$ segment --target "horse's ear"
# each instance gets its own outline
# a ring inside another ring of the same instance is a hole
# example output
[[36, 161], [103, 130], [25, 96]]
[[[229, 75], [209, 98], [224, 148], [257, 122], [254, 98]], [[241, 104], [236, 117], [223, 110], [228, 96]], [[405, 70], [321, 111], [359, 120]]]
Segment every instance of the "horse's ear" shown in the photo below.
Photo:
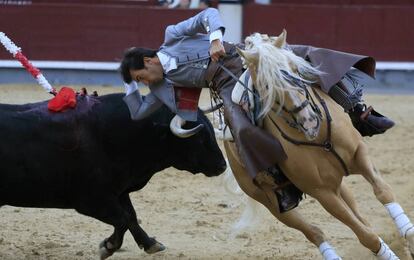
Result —
[[254, 52], [248, 51], [243, 50], [237, 47], [236, 46], [236, 50], [241, 57], [248, 63], [252, 63], [257, 64], [258, 60], [258, 53]]
[[287, 31], [284, 28], [282, 32], [279, 36], [278, 36], [274, 43], [275, 47], [280, 48], [284, 47], [286, 44]]

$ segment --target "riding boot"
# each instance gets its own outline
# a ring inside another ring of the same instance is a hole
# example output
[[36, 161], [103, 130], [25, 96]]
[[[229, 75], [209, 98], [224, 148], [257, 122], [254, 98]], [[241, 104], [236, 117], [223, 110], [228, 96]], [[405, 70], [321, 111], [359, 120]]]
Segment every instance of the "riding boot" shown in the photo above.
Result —
[[393, 127], [395, 124], [392, 120], [386, 117], [374, 110], [370, 105], [367, 109], [366, 105], [361, 103], [362, 89], [357, 89], [351, 93], [345, 85], [340, 81], [329, 90], [329, 94], [331, 98], [344, 108], [345, 112], [348, 113], [355, 128], [359, 131], [362, 136], [370, 136], [383, 133], [387, 130]]
[[277, 186], [274, 190], [278, 201], [280, 214], [281, 213], [288, 211], [298, 206], [302, 198], [303, 192], [296, 187], [284, 174], [278, 165], [276, 165], [268, 169], [268, 174], [273, 178], [274, 182]]
[[362, 136], [370, 136], [383, 133], [387, 130], [393, 127], [396, 124], [392, 120], [382, 115], [374, 110], [371, 106], [367, 108], [365, 104], [357, 104], [353, 109], [353, 110], [348, 113], [355, 128], [360, 132]]

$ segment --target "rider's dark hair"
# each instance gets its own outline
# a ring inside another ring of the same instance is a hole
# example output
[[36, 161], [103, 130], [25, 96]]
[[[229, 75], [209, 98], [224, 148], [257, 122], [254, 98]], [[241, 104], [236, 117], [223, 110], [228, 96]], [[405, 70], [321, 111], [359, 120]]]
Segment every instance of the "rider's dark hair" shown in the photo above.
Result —
[[155, 57], [157, 51], [152, 49], [146, 48], [141, 48], [134, 47], [127, 49], [124, 53], [124, 55], [120, 65], [119, 70], [122, 76], [124, 82], [129, 83], [134, 79], [131, 78], [130, 71], [132, 69], [143, 69], [144, 67], [144, 57]]

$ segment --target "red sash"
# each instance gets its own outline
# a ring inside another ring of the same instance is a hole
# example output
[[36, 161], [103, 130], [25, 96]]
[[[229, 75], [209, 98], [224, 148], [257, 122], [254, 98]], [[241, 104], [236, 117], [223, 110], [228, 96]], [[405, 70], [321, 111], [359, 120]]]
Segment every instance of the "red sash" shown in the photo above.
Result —
[[176, 87], [175, 85], [174, 90], [175, 90], [176, 102], [177, 108], [180, 110], [184, 110], [197, 111], [198, 107], [198, 104], [201, 92], [201, 88]]

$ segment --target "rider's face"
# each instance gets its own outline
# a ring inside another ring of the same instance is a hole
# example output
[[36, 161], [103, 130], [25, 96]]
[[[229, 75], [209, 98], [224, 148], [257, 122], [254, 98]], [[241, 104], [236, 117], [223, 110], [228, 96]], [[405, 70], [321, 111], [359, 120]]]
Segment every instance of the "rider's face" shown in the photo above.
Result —
[[141, 82], [146, 85], [148, 85], [156, 83], [162, 80], [163, 78], [163, 68], [157, 56], [155, 57], [144, 57], [144, 68], [135, 70], [131, 69], [130, 72], [132, 79], [138, 81], [136, 82]]

